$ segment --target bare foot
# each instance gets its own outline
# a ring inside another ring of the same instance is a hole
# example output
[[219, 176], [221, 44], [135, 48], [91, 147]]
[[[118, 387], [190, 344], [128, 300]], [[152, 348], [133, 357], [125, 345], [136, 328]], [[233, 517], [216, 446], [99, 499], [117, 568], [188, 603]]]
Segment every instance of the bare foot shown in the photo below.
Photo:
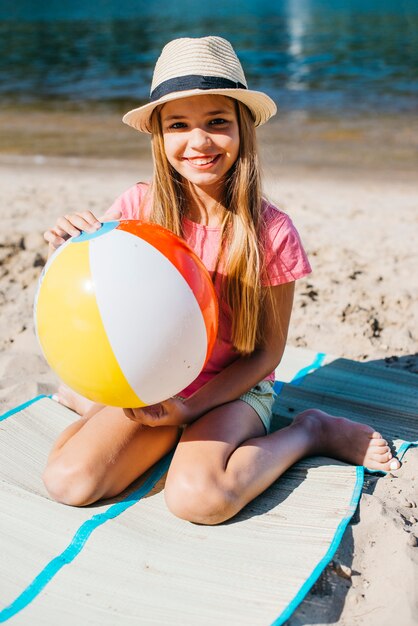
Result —
[[71, 389], [65, 384], [61, 383], [57, 391], [53, 396], [58, 402], [74, 411], [83, 418], [89, 412], [96, 404]]
[[316, 409], [310, 409], [296, 416], [294, 423], [302, 425], [309, 432], [312, 443], [310, 453], [324, 455], [357, 465], [362, 465], [368, 468], [387, 472], [399, 469], [401, 463], [393, 457], [387, 442], [382, 438], [381, 434], [375, 431], [369, 426], [340, 417], [335, 417]]

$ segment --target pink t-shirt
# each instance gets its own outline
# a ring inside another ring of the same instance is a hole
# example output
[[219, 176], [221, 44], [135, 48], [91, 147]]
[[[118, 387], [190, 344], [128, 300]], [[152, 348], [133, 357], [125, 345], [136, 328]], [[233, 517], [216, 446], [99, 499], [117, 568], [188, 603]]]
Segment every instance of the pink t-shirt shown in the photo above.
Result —
[[[288, 215], [264, 200], [262, 208], [266, 225], [265, 244], [266, 280], [262, 281], [264, 286], [272, 286], [294, 281], [310, 273], [311, 268], [297, 231]], [[210, 358], [200, 375], [184, 390], [179, 395], [188, 397], [226, 367], [240, 357], [231, 344], [231, 312], [225, 304], [224, 299], [219, 297], [220, 281], [216, 279], [215, 286], [219, 301], [219, 326], [217, 338]], [[183, 223], [184, 239], [200, 258], [210, 273], [214, 272], [218, 255], [221, 231], [220, 227], [209, 227], [184, 218]], [[115, 210], [121, 211], [121, 219], [138, 219], [147, 220], [151, 206], [148, 184], [139, 183], [130, 188], [117, 199], [110, 208], [108, 213]], [[264, 379], [274, 381], [274, 371]], [[222, 272], [221, 263], [217, 271]]]

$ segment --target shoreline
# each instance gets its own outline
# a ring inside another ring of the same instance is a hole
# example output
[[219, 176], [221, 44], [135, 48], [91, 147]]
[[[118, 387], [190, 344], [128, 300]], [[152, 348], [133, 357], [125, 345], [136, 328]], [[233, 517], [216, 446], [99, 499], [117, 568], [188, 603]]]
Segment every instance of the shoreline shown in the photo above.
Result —
[[[410, 114], [347, 115], [343, 116], [314, 114], [307, 112], [279, 111], [278, 115], [257, 130], [262, 164], [268, 176], [270, 167], [295, 166], [300, 167], [342, 169], [388, 171], [399, 174], [416, 172], [418, 165], [418, 117]], [[33, 108], [20, 106], [15, 108], [2, 106], [0, 110], [0, 123], [3, 129], [0, 139], [0, 157], [13, 156], [32, 156], [118, 160], [151, 159], [150, 135], [139, 133], [121, 122], [122, 115], [128, 109], [109, 111], [106, 107], [81, 110]]]

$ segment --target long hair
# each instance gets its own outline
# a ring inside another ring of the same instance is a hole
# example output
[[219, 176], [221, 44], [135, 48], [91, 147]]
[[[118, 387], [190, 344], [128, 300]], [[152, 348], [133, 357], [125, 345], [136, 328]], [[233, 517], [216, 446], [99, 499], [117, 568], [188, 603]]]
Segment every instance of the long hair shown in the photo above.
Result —
[[[232, 312], [232, 344], [237, 351], [243, 354], [250, 354], [262, 339], [262, 319], [264, 291], [261, 286], [262, 277], [264, 270], [263, 248], [260, 244], [263, 222], [261, 214], [262, 196], [260, 171], [254, 123], [251, 113], [246, 106], [234, 99], [239, 129], [240, 146], [238, 158], [226, 175], [223, 191], [223, 205], [226, 209], [222, 225], [222, 234], [217, 266], [222, 268], [221, 272], [214, 272], [213, 281], [221, 280], [221, 293]], [[157, 108], [151, 119], [152, 148], [154, 163], [154, 176], [151, 189], [152, 195], [152, 205], [150, 220], [167, 228], [179, 236], [183, 236], [182, 217], [186, 215], [187, 208], [186, 183], [168, 161], [165, 153], [161, 119]]]

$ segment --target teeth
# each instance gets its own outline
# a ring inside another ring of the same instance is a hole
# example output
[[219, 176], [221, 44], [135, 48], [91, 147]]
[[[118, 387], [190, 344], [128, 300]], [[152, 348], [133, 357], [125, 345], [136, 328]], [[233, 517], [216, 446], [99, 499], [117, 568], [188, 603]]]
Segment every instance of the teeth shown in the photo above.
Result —
[[191, 162], [194, 164], [201, 165], [205, 165], [210, 163], [214, 161], [216, 157], [210, 157], [206, 158], [197, 158], [191, 159]]

